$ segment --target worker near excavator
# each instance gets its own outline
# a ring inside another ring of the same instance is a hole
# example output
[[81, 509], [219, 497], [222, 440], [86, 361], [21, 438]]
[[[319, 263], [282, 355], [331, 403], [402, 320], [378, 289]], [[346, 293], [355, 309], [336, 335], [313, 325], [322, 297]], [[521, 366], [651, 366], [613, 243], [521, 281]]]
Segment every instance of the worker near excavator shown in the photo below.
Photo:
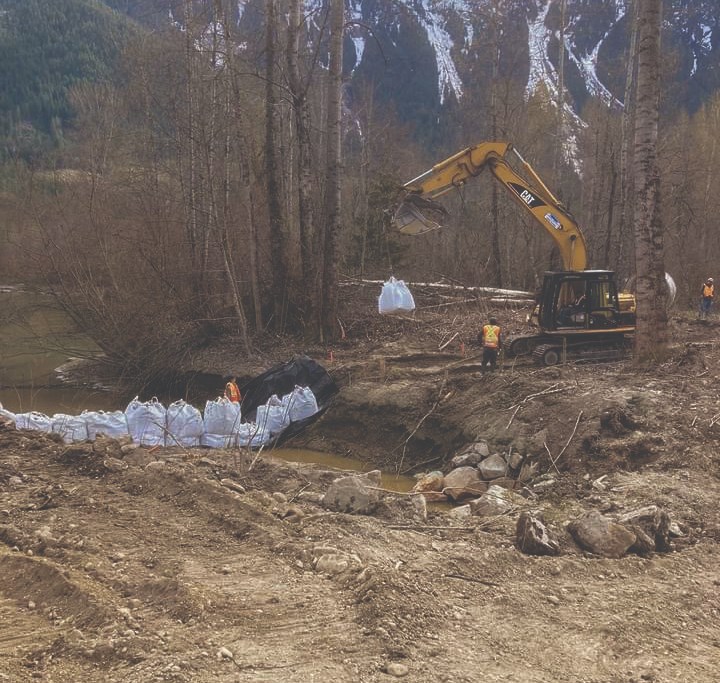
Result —
[[235, 403], [241, 403], [241, 393], [239, 388], [237, 384], [237, 376], [230, 376], [225, 386], [225, 390], [224, 395], [230, 402]]
[[496, 369], [498, 353], [502, 344], [502, 332], [495, 317], [491, 317], [486, 325], [483, 326], [481, 336], [481, 342], [483, 349], [483, 354], [481, 364], [483, 371], [487, 367], [491, 370]]
[[705, 320], [710, 311], [713, 302], [714, 294], [714, 281], [712, 277], [708, 277], [703, 284], [700, 305], [700, 319]]

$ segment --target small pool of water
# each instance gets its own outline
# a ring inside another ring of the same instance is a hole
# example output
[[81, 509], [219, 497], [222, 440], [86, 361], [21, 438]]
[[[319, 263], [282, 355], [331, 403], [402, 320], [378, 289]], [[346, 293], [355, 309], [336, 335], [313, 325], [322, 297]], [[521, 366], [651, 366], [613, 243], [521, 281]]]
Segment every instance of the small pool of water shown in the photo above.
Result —
[[[314, 464], [340, 470], [363, 472], [372, 471], [373, 467], [364, 462], [351, 458], [310, 450], [286, 448], [280, 448], [269, 451], [269, 455], [291, 462]], [[412, 477], [385, 472], [381, 473], [382, 488], [398, 492], [410, 492], [417, 481]]]

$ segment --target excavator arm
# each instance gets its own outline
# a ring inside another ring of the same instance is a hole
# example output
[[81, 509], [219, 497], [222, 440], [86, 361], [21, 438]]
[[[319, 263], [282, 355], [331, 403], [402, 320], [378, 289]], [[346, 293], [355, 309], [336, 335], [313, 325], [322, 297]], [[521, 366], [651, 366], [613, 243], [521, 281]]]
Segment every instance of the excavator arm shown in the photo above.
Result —
[[[509, 191], [511, 195], [546, 231], [558, 247], [565, 271], [581, 271], [587, 268], [587, 252], [585, 240], [575, 220], [569, 212], [547, 187], [534, 170], [513, 147], [510, 142], [484, 142], [467, 148], [440, 162], [427, 171], [403, 185], [404, 200], [393, 216], [393, 223], [397, 229], [406, 234], [420, 234], [441, 226], [425, 215], [426, 210], [448, 213], [436, 199], [454, 189], [462, 187], [468, 180], [478, 176], [485, 168]], [[525, 174], [530, 177], [531, 181], [526, 180], [510, 164], [507, 157], [511, 151]]]

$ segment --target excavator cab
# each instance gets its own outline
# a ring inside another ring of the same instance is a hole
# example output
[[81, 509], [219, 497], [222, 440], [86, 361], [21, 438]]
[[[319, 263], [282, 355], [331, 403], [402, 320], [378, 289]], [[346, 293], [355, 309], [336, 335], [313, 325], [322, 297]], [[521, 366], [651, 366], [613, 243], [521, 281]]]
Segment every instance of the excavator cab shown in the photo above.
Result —
[[543, 284], [530, 322], [540, 328], [540, 332], [529, 336], [523, 335], [513, 338], [508, 345], [509, 356], [532, 354], [542, 365], [553, 365], [561, 361], [566, 353], [572, 353], [575, 358], [609, 358], [616, 357], [634, 331], [635, 319], [634, 310], [626, 310], [617, 289], [614, 272], [605, 270], [587, 270], [583, 271], [549, 271], [544, 274]]
[[634, 324], [634, 315], [621, 311], [619, 297], [613, 271], [600, 270], [545, 272], [542, 291], [538, 302], [537, 323], [540, 328], [548, 332], [563, 331], [570, 334], [584, 330], [589, 331], [612, 330]]

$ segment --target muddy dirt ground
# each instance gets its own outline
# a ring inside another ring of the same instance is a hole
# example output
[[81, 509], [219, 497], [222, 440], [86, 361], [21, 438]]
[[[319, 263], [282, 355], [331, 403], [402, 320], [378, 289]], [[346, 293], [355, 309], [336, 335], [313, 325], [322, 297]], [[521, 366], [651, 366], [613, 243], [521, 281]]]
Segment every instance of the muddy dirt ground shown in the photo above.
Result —
[[[329, 512], [319, 501], [338, 472], [277, 460], [272, 454], [202, 449], [123, 450], [112, 440], [68, 446], [43, 435], [0, 425], [0, 681], [260, 681], [348, 683], [386, 681], [629, 683], [720, 680], [720, 512], [720, 395], [720, 323], [699, 324], [686, 314], [673, 315], [673, 357], [649, 371], [626, 361], [541, 367], [507, 361], [494, 374], [481, 374], [473, 340], [488, 311], [483, 304], [446, 305], [422, 299], [414, 316], [381, 320], [372, 312], [343, 320], [346, 338], [332, 348], [302, 349], [326, 365], [341, 389], [326, 415], [288, 445], [355, 457], [371, 467], [410, 475], [448, 467], [450, 459], [472, 442], [484, 439], [492, 452], [521, 454], [536, 475], [515, 490], [524, 500], [502, 515], [459, 517], [446, 505], [421, 513], [404, 494], [388, 492], [372, 516]], [[668, 512], [677, 530], [670, 552], [606, 559], [579, 549], [566, 530], [567, 523], [590, 509], [612, 516], [653, 504]], [[521, 509], [540, 510], [562, 547], [557, 557], [526, 556], [515, 547], [515, 524]], [[506, 329], [520, 328], [524, 311], [495, 309]], [[619, 419], [600, 422], [610, 412]]]

